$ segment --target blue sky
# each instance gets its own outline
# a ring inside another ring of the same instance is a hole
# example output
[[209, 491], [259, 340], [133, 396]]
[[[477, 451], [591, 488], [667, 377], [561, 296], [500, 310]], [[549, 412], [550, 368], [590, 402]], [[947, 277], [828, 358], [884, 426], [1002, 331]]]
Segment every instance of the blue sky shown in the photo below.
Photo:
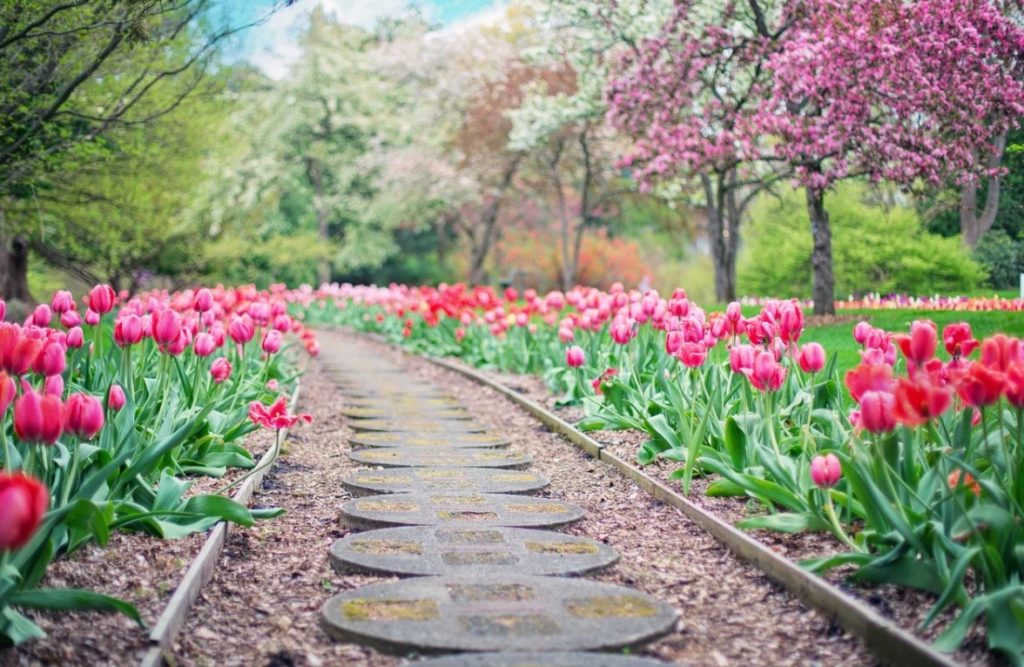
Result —
[[[410, 0], [299, 0], [291, 7], [281, 9], [264, 24], [245, 31], [229, 51], [252, 62], [269, 75], [278, 78], [286, 74], [288, 66], [298, 55], [296, 37], [310, 11], [319, 4], [339, 20], [370, 28], [379, 17], [398, 13], [410, 5]], [[448, 25], [454, 25], [498, 8], [503, 4], [502, 0], [413, 0], [429, 20]], [[252, 20], [265, 12], [274, 0], [220, 0], [221, 10], [230, 15], [231, 24]]]

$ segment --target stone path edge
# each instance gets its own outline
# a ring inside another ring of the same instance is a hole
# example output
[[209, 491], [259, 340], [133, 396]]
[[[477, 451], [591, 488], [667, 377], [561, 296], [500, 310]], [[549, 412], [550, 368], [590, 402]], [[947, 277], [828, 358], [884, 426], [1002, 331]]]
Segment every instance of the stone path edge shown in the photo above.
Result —
[[[230, 529], [230, 523], [221, 520], [211, 528], [208, 536], [197, 554], [188, 567], [171, 598], [150, 631], [149, 638], [150, 647], [139, 662], [139, 667], [160, 667], [174, 662], [166, 659], [166, 655], [184, 624], [191, 609], [202, 589], [213, 577]], [[254, 467], [254, 471], [231, 498], [246, 507], [254, 492], [259, 489], [265, 475], [272, 467], [290, 430], [286, 428], [278, 431], [276, 444], [269, 447]], [[302, 385], [300, 373], [288, 402], [288, 412], [294, 412], [299, 399]]]
[[[419, 356], [428, 362], [497, 391], [538, 419], [554, 432], [563, 435], [574, 445], [592, 457], [611, 466], [657, 500], [678, 508], [689, 518], [738, 557], [751, 564], [802, 601], [837, 621], [843, 628], [862, 640], [870, 651], [882, 664], [893, 665], [913, 664], [930, 667], [955, 667], [959, 664], [950, 656], [939, 652], [926, 642], [890, 622], [864, 603], [846, 594], [829, 582], [802, 569], [795, 563], [776, 554], [758, 541], [704, 510], [659, 481], [652, 478], [633, 465], [603, 449], [602, 445], [532, 400], [460, 363], [428, 356]], [[348, 334], [389, 346], [405, 354], [409, 354], [384, 337], [376, 334], [365, 334], [346, 327], [340, 329]]]

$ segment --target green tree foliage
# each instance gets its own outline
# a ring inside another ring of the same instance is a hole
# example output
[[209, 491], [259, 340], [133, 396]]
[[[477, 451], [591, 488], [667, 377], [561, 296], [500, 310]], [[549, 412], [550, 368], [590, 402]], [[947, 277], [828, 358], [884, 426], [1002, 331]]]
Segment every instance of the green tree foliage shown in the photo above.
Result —
[[[939, 292], [956, 292], [977, 288], [986, 277], [983, 269], [969, 256], [957, 238], [947, 238], [925, 231], [918, 216], [912, 209], [900, 206], [883, 206], [864, 184], [852, 183], [838, 188], [828, 202], [827, 209], [834, 228], [833, 247], [837, 297], [870, 292], [924, 294]], [[753, 207], [747, 241], [741, 257], [740, 282], [742, 294], [809, 297], [811, 292], [810, 239], [806, 232], [809, 222], [801, 193], [789, 190], [777, 197], [762, 196]]]
[[974, 253], [975, 258], [988, 274], [988, 285], [998, 289], [1006, 289], [1018, 286], [1020, 273], [1024, 272], [1024, 240], [1011, 237], [1004, 229], [992, 229], [982, 237]]

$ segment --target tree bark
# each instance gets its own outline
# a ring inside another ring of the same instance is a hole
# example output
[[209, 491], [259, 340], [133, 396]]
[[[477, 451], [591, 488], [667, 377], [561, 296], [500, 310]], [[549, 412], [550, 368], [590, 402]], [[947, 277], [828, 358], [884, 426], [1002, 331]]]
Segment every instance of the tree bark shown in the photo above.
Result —
[[494, 241], [495, 229], [503, 197], [510, 186], [517, 171], [523, 154], [517, 154], [506, 167], [502, 175], [501, 181], [492, 201], [485, 206], [478, 225], [481, 229], [481, 233], [477, 235], [470, 235], [471, 249], [471, 261], [469, 275], [469, 283], [474, 286], [484, 282], [484, 265]]
[[0, 294], [7, 302], [22, 302], [26, 307], [35, 303], [29, 291], [27, 275], [29, 259], [29, 247], [27, 241], [21, 237], [3, 238], [0, 244]]
[[828, 214], [824, 206], [824, 192], [806, 188], [806, 198], [813, 242], [811, 261], [813, 274], [812, 283], [813, 311], [815, 315], [834, 314], [834, 279], [832, 253], [831, 232]]
[[[984, 207], [980, 213], [977, 208], [978, 182], [974, 181], [964, 185], [961, 191], [959, 214], [962, 237], [966, 246], [972, 249], [976, 247], [979, 240], [993, 225], [998, 211], [1001, 183], [1001, 176], [993, 176], [988, 179], [986, 197]], [[986, 166], [991, 169], [998, 168], [1001, 163], [1008, 135], [1004, 132], [996, 137]]]
[[[314, 192], [314, 207], [317, 220], [318, 235], [324, 243], [329, 243], [329, 218], [324, 199], [324, 191], [322, 167], [318, 159], [311, 157], [306, 159], [306, 167], [307, 175]], [[331, 274], [331, 264], [329, 260], [323, 260], [318, 263], [317, 271], [319, 284], [326, 284], [330, 282]]]
[[[705, 192], [709, 248], [713, 264], [715, 292], [717, 302], [727, 302], [736, 299], [735, 257], [738, 240], [739, 210], [735, 202], [735, 194], [725, 183], [726, 175], [722, 173], [711, 175], [701, 174], [701, 181]], [[731, 201], [731, 211], [727, 211], [727, 198]], [[730, 220], [726, 219], [727, 213], [731, 213]]]

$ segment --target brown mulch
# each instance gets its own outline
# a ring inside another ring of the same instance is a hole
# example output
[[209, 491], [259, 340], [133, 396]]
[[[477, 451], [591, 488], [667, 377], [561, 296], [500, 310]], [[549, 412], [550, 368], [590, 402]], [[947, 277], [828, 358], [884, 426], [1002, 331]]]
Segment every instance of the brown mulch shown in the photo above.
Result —
[[[904, 628], [928, 640], [934, 640], [955, 619], [955, 610], [950, 609], [923, 631], [918, 628], [936, 599], [934, 595], [921, 591], [891, 586], [868, 586], [851, 584], [845, 579], [851, 570], [843, 568], [825, 574], [827, 579], [868, 604], [885, 617], [892, 619]], [[776, 552], [795, 562], [845, 552], [843, 545], [829, 533], [808, 533], [788, 534], [765, 530], [755, 530], [748, 533]], [[693, 480], [688, 498], [700, 507], [731, 523], [766, 512], [762, 505], [748, 498], [738, 497], [711, 497], [704, 494], [717, 475]], [[570, 424], [585, 416], [582, 408], [556, 405], [557, 400], [540, 377], [482, 370], [485, 375], [510, 387], [548, 408]], [[636, 455], [640, 447], [650, 436], [642, 431], [626, 429], [592, 432], [588, 434], [621, 459], [636, 465]], [[959, 663], [972, 665], [1002, 665], [998, 656], [988, 651], [982, 624], [976, 623], [963, 645], [954, 655]], [[668, 478], [680, 465], [667, 459], [659, 459], [642, 468], [644, 472], [681, 493], [680, 483]]]

